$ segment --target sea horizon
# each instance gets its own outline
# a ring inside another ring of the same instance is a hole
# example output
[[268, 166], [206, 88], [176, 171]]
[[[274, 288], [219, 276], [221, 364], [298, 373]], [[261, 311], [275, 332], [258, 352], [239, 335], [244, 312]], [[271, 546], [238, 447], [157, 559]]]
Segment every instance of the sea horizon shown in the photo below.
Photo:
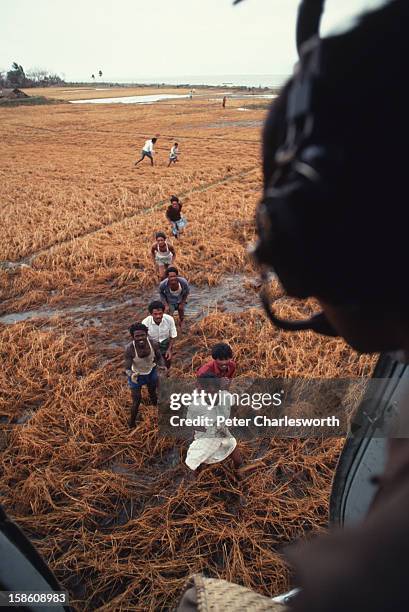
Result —
[[[290, 76], [289, 74], [262, 74], [258, 75], [240, 74], [223, 74], [221, 75], [200, 75], [150, 76], [122, 78], [117, 78], [110, 75], [95, 78], [95, 83], [141, 84], [168, 85], [188, 85], [197, 86], [201, 85], [218, 86], [232, 86], [261, 87], [261, 88], [281, 86]], [[74, 82], [82, 83], [85, 81], [76, 79], [69, 82]]]

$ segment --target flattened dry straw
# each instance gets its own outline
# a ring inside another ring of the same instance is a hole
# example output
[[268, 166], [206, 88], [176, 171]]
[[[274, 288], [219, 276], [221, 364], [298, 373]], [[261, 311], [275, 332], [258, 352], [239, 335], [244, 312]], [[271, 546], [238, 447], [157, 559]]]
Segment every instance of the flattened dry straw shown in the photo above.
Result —
[[[156, 283], [148, 250], [155, 230], [167, 228], [161, 201], [173, 193], [185, 192], [184, 209], [190, 225], [177, 247], [179, 269], [197, 285], [217, 285], [225, 273], [252, 271], [246, 256], [246, 245], [255, 235], [251, 221], [259, 189], [259, 171], [209, 186], [216, 181], [256, 167], [259, 144], [255, 128], [202, 127], [220, 121], [220, 110], [194, 101], [189, 105], [138, 107], [138, 130], [150, 136], [152, 131], [173, 135], [159, 140], [164, 152], [175, 135], [181, 144], [181, 162], [172, 168], [142, 166], [135, 173], [131, 167], [135, 109], [101, 107], [87, 111], [77, 107], [25, 109], [24, 129], [18, 110], [1, 110], [3, 135], [20, 153], [19, 159], [6, 158], [2, 176], [7, 200], [3, 212], [1, 260], [32, 256], [27, 268], [0, 271], [0, 285], [6, 300], [4, 311], [20, 311], [33, 306], [60, 308], [100, 299], [117, 299], [119, 307], [98, 315], [88, 328], [74, 319], [58, 318], [1, 327], [0, 418], [7, 435], [0, 454], [0, 501], [34, 541], [71, 595], [77, 610], [169, 610], [175, 604], [187, 575], [198, 572], [235, 581], [270, 595], [288, 587], [288, 572], [280, 554], [288, 541], [325, 528], [329, 485], [342, 441], [264, 439], [240, 444], [247, 461], [259, 461], [238, 488], [229, 464], [205, 468], [196, 484], [186, 487], [182, 466], [187, 444], [159, 436], [156, 411], [143, 402], [144, 424], [130, 432], [127, 426], [129, 395], [122, 376], [122, 348], [130, 318], [140, 318], [146, 307], [120, 309], [123, 296], [150, 291]], [[338, 340], [321, 338], [309, 333], [287, 335], [270, 328], [257, 308], [242, 313], [214, 312], [189, 327], [185, 337], [178, 340], [173, 367], [174, 376], [192, 376], [216, 341], [229, 341], [239, 365], [239, 377], [353, 377], [369, 375], [374, 359], [358, 356]], [[298, 303], [281, 298], [275, 303], [280, 315], [300, 315]], [[250, 111], [245, 118], [263, 119], [261, 111]], [[230, 108], [229, 120], [240, 121], [241, 114]], [[242, 140], [255, 140], [244, 151]], [[24, 214], [25, 225], [12, 221]], [[239, 503], [241, 490], [248, 504]], [[304, 307], [308, 312], [316, 306], [311, 302]], [[31, 173], [30, 185], [25, 179], [25, 171]], [[245, 283], [243, 290], [254, 291]]]

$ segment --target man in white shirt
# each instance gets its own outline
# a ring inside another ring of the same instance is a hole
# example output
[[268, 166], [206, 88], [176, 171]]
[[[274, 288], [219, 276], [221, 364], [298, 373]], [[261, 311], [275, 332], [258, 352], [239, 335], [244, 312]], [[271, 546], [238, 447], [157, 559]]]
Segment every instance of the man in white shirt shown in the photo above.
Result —
[[146, 156], [150, 159], [152, 167], [154, 164], [153, 158], [154, 152], [154, 146], [157, 140], [156, 136], [154, 138], [146, 140], [146, 141], [141, 152], [141, 158], [137, 161], [135, 162], [135, 166], [139, 164]]
[[164, 359], [168, 372], [171, 365], [172, 352], [174, 340], [177, 336], [177, 332], [174, 319], [171, 315], [165, 314], [165, 306], [161, 301], [155, 300], [149, 304], [148, 308], [150, 315], [143, 320], [143, 324], [148, 328], [148, 338], [158, 343], [160, 351]]

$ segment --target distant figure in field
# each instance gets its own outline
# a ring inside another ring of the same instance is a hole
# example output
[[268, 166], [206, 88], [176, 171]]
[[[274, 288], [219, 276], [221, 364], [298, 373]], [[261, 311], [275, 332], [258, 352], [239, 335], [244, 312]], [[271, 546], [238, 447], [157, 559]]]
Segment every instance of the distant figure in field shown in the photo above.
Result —
[[166, 214], [167, 219], [171, 222], [171, 230], [174, 237], [177, 238], [182, 234], [184, 229], [187, 223], [186, 219], [181, 215], [182, 204], [177, 196], [173, 195], [170, 199], [170, 205], [167, 209]]
[[150, 303], [148, 308], [150, 315], [141, 322], [148, 328], [148, 338], [156, 342], [159, 346], [159, 348], [165, 362], [166, 367], [169, 373], [171, 363], [173, 344], [177, 336], [177, 332], [175, 322], [173, 317], [164, 313], [165, 307], [162, 301], [157, 300]]
[[233, 359], [233, 355], [231, 347], [226, 343], [219, 343], [214, 345], [211, 354], [212, 360], [201, 366], [197, 371], [197, 376], [200, 377], [206, 374], [212, 374], [218, 378], [231, 380], [234, 376], [236, 369], [236, 365]]
[[180, 329], [182, 329], [185, 311], [185, 307], [190, 290], [189, 284], [187, 280], [180, 276], [176, 267], [168, 267], [166, 274], [167, 278], [160, 283], [159, 288], [160, 297], [165, 306], [165, 312], [171, 315], [176, 311], [178, 312]]
[[125, 372], [128, 379], [128, 385], [131, 389], [132, 403], [131, 416], [129, 422], [129, 427], [135, 427], [136, 420], [140, 420], [138, 413], [141, 400], [141, 391], [143, 386], [147, 385], [151, 403], [157, 406], [157, 395], [158, 377], [157, 366], [162, 372], [165, 368], [165, 364], [158, 345], [153, 341], [148, 339], [148, 328], [141, 323], [133, 323], [129, 329], [132, 341], [126, 348], [124, 358]]
[[189, 99], [192, 99], [193, 95], [193, 90], [190, 90], [189, 95]]
[[169, 265], [171, 265], [176, 257], [175, 248], [167, 242], [166, 234], [163, 232], [157, 232], [155, 236], [156, 241], [151, 248], [151, 252], [154, 262], [157, 267], [161, 280], [163, 280], [166, 276], [166, 271]]
[[141, 158], [137, 161], [135, 162], [135, 166], [139, 164], [146, 156], [150, 159], [152, 167], [154, 164], [153, 158], [154, 152], [154, 146], [157, 141], [157, 140], [156, 136], [151, 139], [147, 139], [145, 143], [141, 152]]
[[227, 100], [226, 96], [224, 96], [222, 102], [222, 108], [225, 108], [226, 106], [226, 100]]
[[168, 168], [172, 163], [176, 163], [178, 160], [179, 151], [178, 147], [178, 143], [174, 143], [173, 147], [172, 147], [170, 152], [169, 159]]

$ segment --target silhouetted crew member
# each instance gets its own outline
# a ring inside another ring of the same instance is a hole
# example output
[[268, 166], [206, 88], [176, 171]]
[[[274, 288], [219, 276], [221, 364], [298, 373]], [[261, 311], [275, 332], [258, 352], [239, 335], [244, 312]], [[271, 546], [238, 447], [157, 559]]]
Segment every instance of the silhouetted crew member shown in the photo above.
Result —
[[[301, 58], [294, 75], [272, 106], [264, 128], [263, 144], [264, 192], [257, 214], [258, 242], [254, 255], [260, 265], [274, 270], [288, 295], [302, 299], [313, 297], [321, 304], [322, 312], [306, 320], [284, 320], [275, 315], [273, 302], [264, 290], [263, 302], [269, 318], [276, 326], [288, 332], [309, 329], [328, 335], [340, 336], [361, 353], [399, 352], [401, 360], [409, 364], [409, 264], [407, 207], [409, 116], [400, 59], [409, 57], [409, 3], [405, 0], [391, 0], [364, 16], [346, 32], [320, 39], [316, 36], [318, 0], [304, 1], [300, 15], [311, 6], [311, 18], [296, 29]], [[409, 437], [390, 439], [384, 474], [373, 485], [379, 487], [368, 514], [356, 523], [292, 547], [287, 554], [292, 566], [293, 583], [301, 589], [287, 607], [292, 612], [403, 612], [409, 610], [408, 570], [409, 546]], [[215, 602], [207, 599], [206, 584], [200, 584], [200, 598], [196, 589], [188, 590], [177, 611], [193, 611], [204, 600], [209, 607]], [[392, 411], [399, 407], [400, 424], [407, 436], [409, 422], [409, 392], [402, 392], [390, 406]], [[243, 598], [236, 589], [234, 597], [224, 601], [225, 608], [241, 612]], [[266, 596], [258, 609], [273, 610], [274, 604]], [[377, 426], [368, 420], [368, 428]], [[355, 454], [362, 452], [357, 444]]]

